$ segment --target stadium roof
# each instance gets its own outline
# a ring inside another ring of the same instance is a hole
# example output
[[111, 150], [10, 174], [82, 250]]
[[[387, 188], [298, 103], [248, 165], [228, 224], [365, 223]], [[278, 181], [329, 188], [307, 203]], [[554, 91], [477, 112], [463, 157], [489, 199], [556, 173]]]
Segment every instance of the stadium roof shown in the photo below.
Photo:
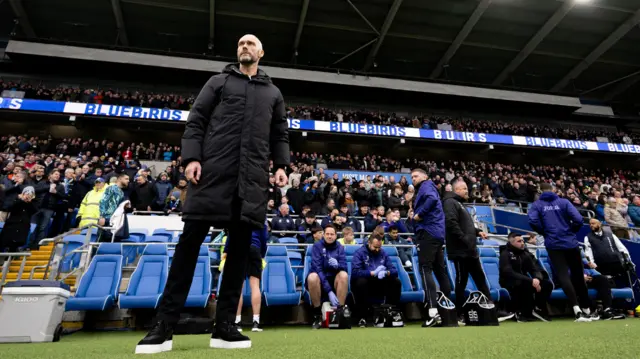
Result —
[[0, 14], [10, 13], [21, 21], [13, 31], [21, 37], [101, 45], [217, 56], [221, 59], [235, 57], [237, 39], [245, 33], [255, 33], [264, 42], [268, 63], [370, 73], [374, 75], [426, 79], [576, 94], [589, 98], [635, 102], [640, 89], [640, 0], [325, 0], [108, 0], [94, 1], [72, 0], [0, 0]]

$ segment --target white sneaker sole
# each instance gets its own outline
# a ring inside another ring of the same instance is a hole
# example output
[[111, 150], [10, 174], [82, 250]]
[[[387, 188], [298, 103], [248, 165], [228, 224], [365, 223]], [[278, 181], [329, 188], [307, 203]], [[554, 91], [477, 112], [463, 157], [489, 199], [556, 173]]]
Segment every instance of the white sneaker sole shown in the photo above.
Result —
[[392, 322], [392, 327], [404, 327], [404, 322], [400, 321], [401, 322]]
[[545, 319], [545, 318], [534, 311], [533, 313], [532, 311], [532, 316], [533, 316], [539, 320], [545, 322], [549, 322], [549, 321]]
[[246, 349], [251, 348], [251, 341], [249, 340], [247, 341], [229, 342], [219, 339], [211, 339], [210, 342], [210, 348], [221, 349]]
[[252, 332], [262, 332], [263, 330], [264, 329], [256, 328], [252, 328]]
[[591, 319], [587, 318], [579, 318], [574, 321], [576, 322], [591, 322]]
[[500, 322], [504, 322], [504, 321], [512, 319], [515, 315], [516, 314], [510, 314], [512, 315], [502, 316], [504, 317], [499, 317], [498, 320]]
[[172, 340], [168, 341], [166, 341], [162, 344], [156, 345], [137, 345], [135, 350], [135, 354], [156, 354], [164, 352], [167, 352], [172, 350]]

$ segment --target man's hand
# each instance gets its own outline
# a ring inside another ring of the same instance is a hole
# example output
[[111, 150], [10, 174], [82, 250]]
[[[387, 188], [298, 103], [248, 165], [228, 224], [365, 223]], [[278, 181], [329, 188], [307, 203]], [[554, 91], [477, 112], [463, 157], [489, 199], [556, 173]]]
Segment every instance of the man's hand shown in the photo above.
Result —
[[147, 209], [147, 211], [151, 212], [152, 210], [151, 206], [148, 206]]
[[331, 293], [330, 291], [328, 295], [330, 300], [332, 306], [336, 307], [340, 305], [340, 303], [337, 297], [333, 291]]
[[197, 185], [199, 180], [200, 180], [202, 168], [201, 170], [201, 165], [198, 161], [193, 161], [188, 164], [185, 170], [185, 175], [187, 180], [192, 183]]
[[585, 281], [587, 282], [591, 282], [592, 278], [592, 277], [585, 274], [584, 277]]
[[541, 290], [540, 282], [539, 279], [535, 278], [532, 281], [532, 286], [537, 290], [535, 291], [540, 292]]
[[588, 262], [588, 267], [592, 269], [596, 269], [597, 267], [597, 265], [596, 264], [592, 262]]
[[385, 271], [380, 271], [377, 276], [378, 279], [383, 279], [387, 274], [387, 272]]
[[75, 210], [73, 208], [68, 208], [68, 213], [71, 213]]
[[414, 221], [421, 221], [421, 217], [417, 214], [413, 217]]
[[337, 269], [339, 264], [338, 265], [338, 261], [334, 258], [330, 258], [328, 261], [329, 266], [333, 267], [331, 268]]
[[275, 182], [278, 187], [283, 187], [287, 185], [288, 181], [287, 175], [286, 172], [282, 169], [278, 169], [275, 174]]
[[98, 223], [100, 226], [104, 226], [106, 222], [105, 219], [106, 218], [100, 218], [98, 222]]
[[483, 240], [488, 238], [488, 237], [487, 233], [483, 232], [479, 232], [479, 234], [478, 234]]
[[385, 271], [386, 269], [386, 267], [382, 265], [379, 266], [373, 271], [373, 275], [376, 276], [382, 271]]

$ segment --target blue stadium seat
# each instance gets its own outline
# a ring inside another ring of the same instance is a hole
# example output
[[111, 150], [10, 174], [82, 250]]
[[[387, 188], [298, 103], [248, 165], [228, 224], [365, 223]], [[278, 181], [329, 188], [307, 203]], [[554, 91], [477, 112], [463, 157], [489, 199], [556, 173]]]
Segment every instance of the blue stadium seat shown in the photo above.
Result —
[[[493, 215], [491, 210], [491, 206], [483, 206], [477, 205], [479, 206], [474, 206], [476, 212], [476, 216], [480, 222], [495, 222], [493, 218]], [[493, 224], [487, 224], [487, 229], [489, 233], [496, 233], [496, 230]]]
[[130, 237], [132, 236], [136, 236], [140, 238], [140, 242], [144, 242], [145, 239], [148, 235], [149, 237], [149, 232], [147, 229], [143, 228], [137, 228], [135, 229], [130, 229], [129, 232]]
[[147, 236], [146, 237], [144, 242], [147, 243], [168, 243], [172, 240], [166, 235], [157, 235], [153, 234], [155, 235]]
[[266, 259], [267, 264], [263, 272], [261, 287], [266, 306], [287, 305], [296, 305], [300, 303], [300, 293], [296, 291], [295, 275], [291, 267], [287, 250], [284, 246], [270, 246], [268, 249]]
[[66, 257], [61, 261], [59, 268], [60, 272], [64, 273], [69, 272], [78, 267], [81, 257], [81, 253], [76, 253], [69, 255], [68, 254], [84, 245], [85, 239], [85, 235], [70, 235], [66, 236], [62, 239], [63, 245], [62, 255]]
[[[91, 227], [91, 234], [97, 234], [98, 230], [98, 228], [96, 227]], [[86, 228], [82, 230], [81, 230], [80, 234], [82, 235], [86, 235], [88, 231], [88, 229]]]
[[[244, 307], [251, 306], [251, 292], [249, 278], [246, 278], [245, 281], [242, 292], [243, 306]], [[220, 288], [222, 281], [223, 273], [222, 271], [218, 277], [218, 281], [216, 289], [217, 294], [218, 293], [220, 292]]]
[[[455, 300], [455, 290], [456, 270], [454, 265], [452, 261], [448, 259], [445, 259], [445, 263], [451, 283], [452, 292], [450, 300]], [[465, 290], [465, 297], [469, 295], [469, 293], [473, 291], [477, 291], [477, 288], [473, 280], [470, 275], [469, 276]], [[446, 252], [445, 255], [446, 258]]]
[[[308, 246], [305, 252], [304, 263], [302, 282], [302, 295], [303, 299], [306, 303], [311, 304], [310, 295], [306, 288], [306, 280], [309, 274], [312, 259], [311, 256], [311, 252], [312, 246]], [[349, 267], [349, 275], [350, 273], [350, 265]]]
[[169, 267], [169, 259], [167, 255], [167, 245], [163, 244], [149, 244], [145, 248], [136, 268], [130, 279], [129, 285], [124, 295], [120, 295], [119, 306], [124, 309], [131, 308], [157, 308], [167, 279]]
[[554, 273], [550, 263], [546, 249], [537, 249], [536, 254], [539, 263], [545, 270], [548, 274], [550, 280], [554, 287], [551, 294], [550, 299], [555, 300], [566, 300], [567, 298], [564, 292], [561, 288], [556, 288], [553, 278], [554, 278]]
[[301, 283], [302, 279], [303, 269], [302, 267], [303, 263], [303, 258], [301, 252], [288, 250], [287, 253], [291, 267], [294, 273], [296, 281], [295, 280], [296, 285]]
[[168, 239], [164, 242], [173, 242], [171, 241], [175, 238], [174, 231], [169, 231], [165, 229], [157, 229], [153, 231], [152, 235], [155, 236], [163, 236], [167, 238]]
[[208, 246], [200, 246], [200, 248], [193, 280], [186, 300], [185, 307], [206, 307], [206, 306], [211, 295], [212, 285], [212, 279], [209, 252]]
[[478, 248], [480, 257], [480, 261], [487, 280], [487, 284], [490, 290], [491, 296], [494, 301], [497, 301], [501, 299], [509, 299], [510, 296], [508, 291], [500, 286], [499, 281], [500, 270], [499, 267], [499, 259], [497, 253], [494, 248]]
[[101, 243], [87, 270], [82, 277], [74, 297], [69, 298], [66, 303], [66, 311], [93, 310], [98, 310], [102, 311], [113, 306], [117, 297], [120, 286], [123, 262], [122, 251], [122, 245], [118, 243]]
[[503, 244], [499, 242], [494, 240], [483, 240], [482, 243], [483, 246], [499, 246]]
[[398, 255], [397, 248], [390, 246], [383, 246], [383, 249], [389, 257], [391, 261], [395, 266], [398, 272], [398, 277], [401, 283], [401, 289], [400, 302], [403, 303], [417, 302], [420, 303], [424, 302], [425, 295], [424, 290], [414, 289], [410, 278], [408, 274], [404, 268], [402, 263]]

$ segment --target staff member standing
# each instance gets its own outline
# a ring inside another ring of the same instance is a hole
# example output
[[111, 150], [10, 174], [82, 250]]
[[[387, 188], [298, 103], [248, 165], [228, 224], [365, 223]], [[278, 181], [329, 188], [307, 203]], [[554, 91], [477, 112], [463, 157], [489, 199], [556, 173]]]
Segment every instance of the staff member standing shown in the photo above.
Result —
[[487, 298], [491, 298], [489, 289], [486, 282], [486, 277], [481, 265], [477, 248], [477, 237], [487, 238], [486, 233], [476, 229], [472, 218], [462, 203], [469, 198], [467, 184], [462, 180], [455, 180], [452, 185], [453, 192], [446, 192], [443, 197], [443, 207], [445, 216], [446, 232], [446, 245], [448, 257], [452, 260], [456, 270], [455, 289], [456, 301], [456, 307], [461, 309], [465, 301], [465, 290], [470, 274], [477, 287]]
[[416, 195], [413, 204], [414, 213], [413, 224], [416, 233], [415, 241], [423, 284], [426, 296], [425, 308], [429, 308], [422, 327], [431, 327], [441, 324], [442, 320], [437, 311], [437, 288], [432, 273], [436, 276], [441, 290], [446, 297], [451, 294], [450, 281], [445, 264], [443, 248], [445, 236], [445, 220], [441, 203], [437, 188], [433, 182], [429, 180], [425, 171], [421, 169], [414, 169], [411, 174], [412, 181], [415, 188]]
[[277, 170], [275, 176], [277, 185], [281, 187], [288, 182], [284, 169], [289, 163], [289, 147], [288, 128], [283, 97], [266, 73], [258, 68], [258, 62], [265, 55], [260, 40], [252, 35], [245, 35], [238, 41], [237, 54], [239, 63], [226, 66], [221, 74], [213, 76], [204, 86], [191, 109], [182, 140], [182, 155], [186, 170], [186, 176], [190, 183], [183, 212], [184, 230], [177, 245], [155, 325], [135, 350], [139, 353], [154, 353], [171, 350], [173, 329], [180, 317], [192, 280], [200, 247], [211, 226], [228, 229], [229, 233], [225, 271], [218, 296], [216, 321], [209, 345], [214, 348], [251, 348], [251, 340], [237, 331], [235, 317], [246, 269], [253, 230], [262, 228], [266, 217], [269, 179], [268, 166], [271, 158]]
[[528, 213], [529, 224], [535, 231], [544, 236], [544, 244], [556, 276], [575, 314], [576, 322], [590, 322], [590, 301], [586, 284], [583, 275], [583, 266], [579, 244], [576, 235], [582, 225], [582, 217], [572, 204], [567, 199], [559, 198], [552, 190], [552, 186], [547, 183], [541, 183], [540, 188], [543, 192], [538, 200], [534, 202]]

